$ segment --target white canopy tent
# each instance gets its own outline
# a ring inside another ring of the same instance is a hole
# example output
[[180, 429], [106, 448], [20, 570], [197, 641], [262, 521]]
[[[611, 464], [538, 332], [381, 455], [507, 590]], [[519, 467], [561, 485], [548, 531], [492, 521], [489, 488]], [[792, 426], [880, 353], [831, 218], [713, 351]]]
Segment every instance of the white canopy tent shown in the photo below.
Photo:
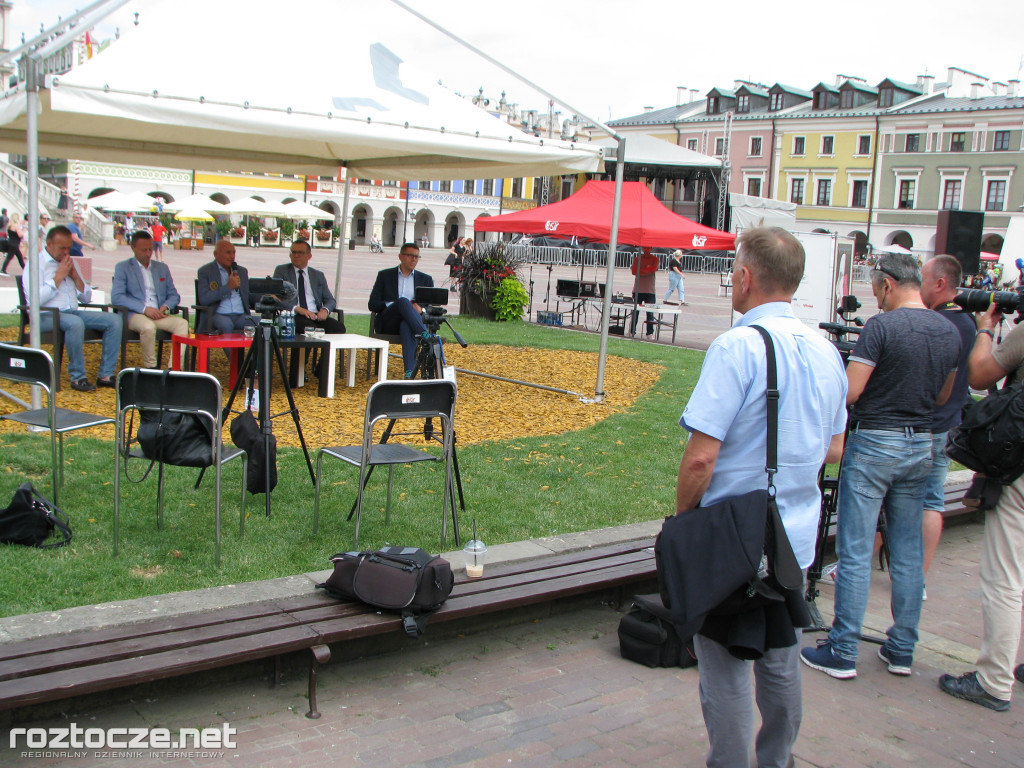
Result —
[[212, 213], [220, 213], [224, 212], [225, 205], [220, 203], [201, 193], [195, 193], [185, 198], [172, 202], [166, 202], [163, 207], [165, 212], [172, 213], [187, 209], [193, 209], [197, 208], [204, 211]]
[[[492, 178], [600, 172], [604, 164], [600, 147], [531, 136], [497, 119], [444, 88], [417, 67], [402, 66], [407, 53], [422, 47], [424, 23], [442, 29], [400, 3], [364, 3], [353, 0], [295, 0], [284, 14], [276, 0], [250, 0], [242, 13], [235, 4], [188, 0], [134, 0], [141, 21], [100, 54], [62, 76], [42, 75], [44, 59], [66, 44], [70, 24], [78, 35], [128, 0], [98, 0], [0, 60], [26, 59], [28, 78], [0, 95], [0, 151], [24, 153], [29, 157], [30, 194], [34, 196], [38, 155], [186, 168], [257, 171], [401, 180], [412, 179]], [[302, 77], [272, 52], [281, 50], [282, 40], [302, 45]], [[363, 29], [363, 43], [354, 37], [339, 48], [340, 29]], [[343, 251], [339, 246], [337, 278], [340, 282]], [[347, 185], [342, 217], [347, 217]]]
[[286, 218], [295, 219], [308, 219], [312, 221], [327, 219], [333, 219], [333, 213], [319, 208], [299, 200], [284, 204], [285, 213]]
[[745, 195], [737, 193], [730, 193], [729, 200], [731, 211], [730, 230], [735, 233], [745, 229], [760, 226], [776, 226], [791, 231], [795, 228], [797, 205], [788, 201], [783, 201]]

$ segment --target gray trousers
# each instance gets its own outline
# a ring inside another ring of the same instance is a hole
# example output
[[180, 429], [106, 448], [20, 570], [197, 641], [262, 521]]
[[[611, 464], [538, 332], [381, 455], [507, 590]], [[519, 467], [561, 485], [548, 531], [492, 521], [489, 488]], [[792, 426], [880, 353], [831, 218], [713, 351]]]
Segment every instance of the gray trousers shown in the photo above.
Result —
[[763, 724], [754, 742], [758, 768], [789, 768], [793, 765], [792, 748], [797, 738], [802, 718], [801, 676], [799, 658], [800, 645], [770, 650], [757, 662], [740, 660], [732, 656], [725, 647], [703, 636], [697, 635], [693, 639], [698, 660], [700, 702], [711, 746], [706, 761], [707, 768], [751, 768], [750, 748], [753, 741], [753, 699], [751, 687], [751, 666], [756, 684], [756, 700]]

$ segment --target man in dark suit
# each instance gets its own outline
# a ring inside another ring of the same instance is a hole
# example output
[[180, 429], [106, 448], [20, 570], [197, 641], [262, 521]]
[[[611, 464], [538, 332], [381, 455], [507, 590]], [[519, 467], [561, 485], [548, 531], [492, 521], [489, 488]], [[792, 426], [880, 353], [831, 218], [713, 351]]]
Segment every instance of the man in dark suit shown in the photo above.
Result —
[[[247, 326], [256, 325], [248, 311], [254, 306], [250, 303], [248, 273], [245, 268], [235, 263], [235, 246], [227, 239], [218, 241], [214, 250], [214, 261], [201, 266], [198, 271], [198, 291], [197, 300], [200, 305], [214, 305], [214, 312], [208, 322], [213, 329], [224, 333], [243, 330]], [[210, 326], [202, 330], [209, 331]]]
[[131, 247], [134, 257], [116, 264], [113, 276], [111, 299], [114, 305], [126, 307], [130, 312], [128, 318], [128, 328], [139, 334], [144, 366], [148, 368], [157, 368], [159, 363], [156, 353], [156, 333], [158, 329], [179, 335], [189, 335], [188, 321], [183, 316], [170, 314], [180, 304], [180, 296], [175, 287], [168, 266], [162, 262], [153, 260], [154, 242], [150, 233], [139, 229], [131, 236]]
[[289, 254], [291, 263], [278, 265], [274, 270], [273, 277], [286, 281], [296, 286], [297, 292], [296, 298], [289, 302], [281, 302], [284, 309], [294, 309], [295, 315], [296, 333], [303, 333], [307, 327], [323, 327], [327, 333], [336, 334], [346, 333], [344, 323], [328, 315], [336, 309], [336, 302], [330, 290], [325, 276], [321, 271], [307, 266], [311, 258], [311, 246], [307, 241], [300, 239], [294, 241], [291, 245]]
[[421, 317], [422, 308], [414, 302], [416, 287], [430, 287], [434, 285], [432, 277], [415, 269], [419, 259], [419, 247], [413, 243], [404, 243], [399, 252], [400, 263], [397, 267], [381, 270], [378, 274], [368, 301], [368, 309], [376, 314], [376, 332], [392, 334], [397, 333], [401, 335], [405, 376], [410, 379], [414, 371], [417, 339], [429, 336]]

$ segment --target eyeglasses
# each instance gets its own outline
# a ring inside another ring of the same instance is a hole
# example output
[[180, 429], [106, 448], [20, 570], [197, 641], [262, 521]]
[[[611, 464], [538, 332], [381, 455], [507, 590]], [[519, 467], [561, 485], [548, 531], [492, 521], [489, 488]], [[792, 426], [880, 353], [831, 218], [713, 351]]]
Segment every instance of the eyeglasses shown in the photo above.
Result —
[[400, 256], [402, 256], [410, 258], [418, 259], [420, 258], [420, 254], [416, 253], [417, 254], [409, 253], [401, 253]]
[[290, 255], [298, 255], [303, 256], [310, 255], [307, 251], [303, 250], [296, 251], [294, 250], [290, 250]]

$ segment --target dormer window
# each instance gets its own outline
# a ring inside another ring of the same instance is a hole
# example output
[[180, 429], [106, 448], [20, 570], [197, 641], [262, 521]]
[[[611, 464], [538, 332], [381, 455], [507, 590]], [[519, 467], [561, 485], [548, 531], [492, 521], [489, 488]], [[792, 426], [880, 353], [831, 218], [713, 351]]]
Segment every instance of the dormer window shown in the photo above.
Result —
[[840, 109], [851, 109], [854, 105], [854, 94], [852, 90], [848, 89], [841, 92], [840, 99]]
[[879, 107], [887, 108], [893, 106], [894, 100], [894, 89], [890, 87], [886, 87], [879, 90]]
[[748, 113], [750, 110], [750, 99], [749, 95], [742, 94], [738, 96], [737, 112], [742, 113]]
[[824, 91], [815, 92], [813, 110], [823, 110], [828, 108], [828, 93]]
[[772, 93], [770, 99], [770, 111], [777, 111], [783, 108], [783, 93]]
[[720, 111], [720, 101], [719, 97], [715, 96], [709, 96], [707, 100], [707, 114], [718, 114]]

